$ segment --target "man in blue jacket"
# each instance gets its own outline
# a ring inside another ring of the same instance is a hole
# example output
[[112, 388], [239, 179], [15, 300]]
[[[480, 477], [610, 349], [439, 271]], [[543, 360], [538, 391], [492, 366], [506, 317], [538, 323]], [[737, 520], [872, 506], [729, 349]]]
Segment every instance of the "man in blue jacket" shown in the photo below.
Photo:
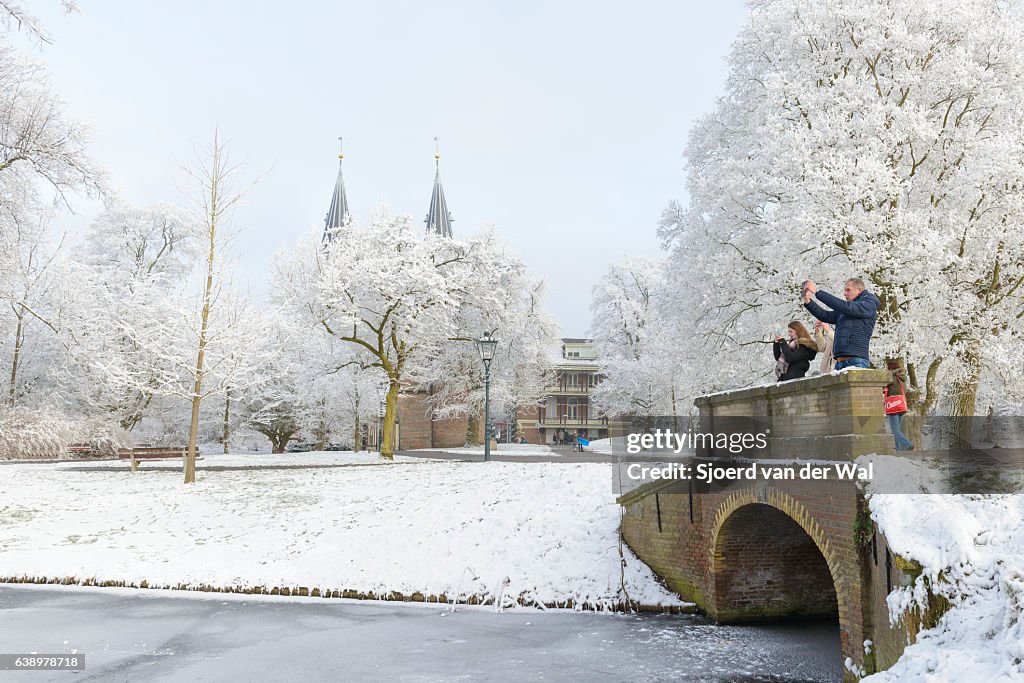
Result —
[[[815, 283], [808, 279], [803, 285], [803, 302], [808, 311], [819, 320], [834, 325], [833, 355], [836, 360], [835, 370], [841, 370], [845, 368], [870, 368], [869, 351], [869, 342], [875, 326], [880, 301], [875, 295], [865, 290], [865, 282], [859, 278], [850, 278], [844, 285], [844, 300], [816, 288]], [[827, 310], [811, 299], [812, 295], [831, 309]]]

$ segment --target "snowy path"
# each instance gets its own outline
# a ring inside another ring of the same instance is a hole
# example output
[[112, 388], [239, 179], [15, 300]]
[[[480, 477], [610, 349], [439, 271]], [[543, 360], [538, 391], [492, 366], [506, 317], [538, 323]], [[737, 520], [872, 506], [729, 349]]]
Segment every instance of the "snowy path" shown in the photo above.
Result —
[[650, 570], [625, 548], [626, 570], [621, 572], [618, 538], [619, 507], [615, 503], [610, 465], [545, 463], [466, 463], [412, 459], [408, 462], [311, 469], [238, 469], [200, 472], [197, 485], [183, 486], [180, 471], [145, 466], [133, 476], [122, 463], [4, 465], [0, 482], [0, 577], [47, 577], [156, 586], [281, 587], [382, 594], [393, 592], [512, 602], [612, 606], [623, 602], [623, 581], [631, 600], [650, 605], [682, 605], [681, 601], [658, 584]]
[[577, 680], [586, 681], [669, 680], [802, 682], [835, 681], [840, 677], [838, 626], [814, 622], [781, 626], [722, 627], [695, 616], [595, 614], [525, 609], [497, 614], [486, 608], [460, 608], [454, 613], [442, 606], [420, 607], [368, 602], [356, 604], [323, 600], [188, 594], [196, 600], [156, 590], [0, 587], [0, 640], [8, 652], [85, 653], [84, 672], [36, 672], [7, 675], [5, 681], [46, 681], [171, 680], [248, 681], [395, 680], [440, 681]]

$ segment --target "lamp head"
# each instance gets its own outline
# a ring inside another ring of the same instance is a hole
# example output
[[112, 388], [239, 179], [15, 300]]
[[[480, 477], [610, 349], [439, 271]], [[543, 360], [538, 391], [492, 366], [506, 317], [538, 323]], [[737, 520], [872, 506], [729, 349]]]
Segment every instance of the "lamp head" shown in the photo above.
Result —
[[490, 332], [484, 332], [483, 336], [477, 341], [478, 352], [482, 360], [485, 364], [489, 364], [493, 360], [498, 342], [497, 339], [493, 338]]

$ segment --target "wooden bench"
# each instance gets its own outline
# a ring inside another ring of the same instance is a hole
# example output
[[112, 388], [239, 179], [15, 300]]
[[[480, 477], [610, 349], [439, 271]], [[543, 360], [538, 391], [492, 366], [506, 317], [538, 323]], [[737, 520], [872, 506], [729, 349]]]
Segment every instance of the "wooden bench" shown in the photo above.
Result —
[[[187, 447], [138, 446], [133, 448], [122, 448], [118, 450], [118, 459], [131, 460], [131, 465], [133, 472], [136, 468], [139, 460], [154, 460], [172, 458], [184, 458], [187, 453]], [[201, 455], [198, 447], [196, 450], [196, 460], [200, 459]]]
[[67, 447], [67, 452], [76, 456], [88, 456], [92, 454], [93, 450], [91, 445], [87, 444], [72, 444]]
[[[147, 459], [176, 458], [184, 458], [187, 452], [187, 447], [159, 447], [148, 446], [144, 447], [124, 448], [118, 450], [118, 457], [121, 459], [130, 459], [133, 457], [138, 460]], [[196, 452], [197, 458], [200, 454], [198, 448]]]

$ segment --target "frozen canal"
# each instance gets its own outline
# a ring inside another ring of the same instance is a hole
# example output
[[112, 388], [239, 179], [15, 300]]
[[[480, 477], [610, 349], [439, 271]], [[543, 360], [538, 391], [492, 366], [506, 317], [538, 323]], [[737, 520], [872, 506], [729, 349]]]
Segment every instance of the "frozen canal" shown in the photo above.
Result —
[[443, 606], [356, 603], [333, 600], [187, 594], [179, 598], [165, 591], [0, 586], [0, 652], [85, 653], [87, 666], [83, 672], [0, 672], [4, 681], [277, 681], [378, 680], [429, 681], [585, 680], [590, 681], [664, 680], [755, 682], [837, 681], [841, 679], [838, 624], [817, 622], [767, 627], [722, 627], [696, 616], [591, 614], [567, 612], [507, 611], [499, 615], [488, 609], [459, 607], [454, 613]]

